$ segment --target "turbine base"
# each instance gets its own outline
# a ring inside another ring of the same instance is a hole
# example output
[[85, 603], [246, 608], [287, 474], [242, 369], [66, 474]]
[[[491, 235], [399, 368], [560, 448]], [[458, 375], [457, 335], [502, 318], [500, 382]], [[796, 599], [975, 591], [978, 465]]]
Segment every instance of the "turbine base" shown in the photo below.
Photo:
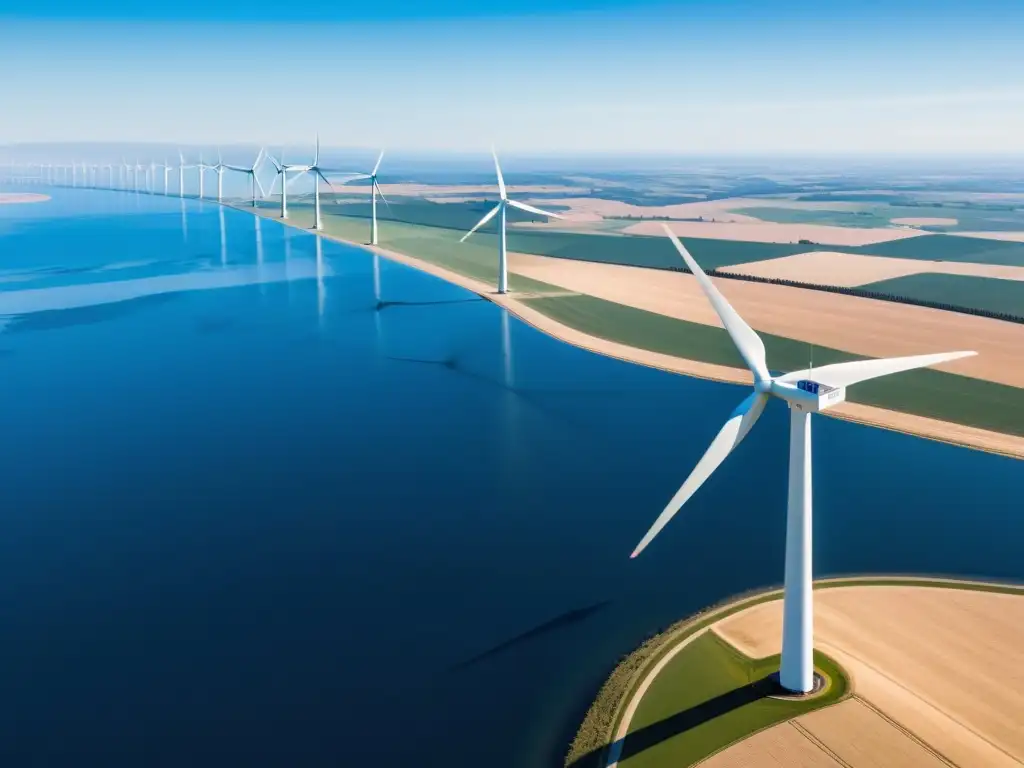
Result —
[[776, 688], [776, 692], [770, 695], [774, 698], [790, 700], [798, 700], [813, 697], [823, 692], [825, 688], [827, 680], [822, 674], [815, 670], [812, 680], [812, 688], [809, 692], [792, 691], [784, 687], [780, 681], [779, 673], [775, 672], [770, 676], [774, 683]]

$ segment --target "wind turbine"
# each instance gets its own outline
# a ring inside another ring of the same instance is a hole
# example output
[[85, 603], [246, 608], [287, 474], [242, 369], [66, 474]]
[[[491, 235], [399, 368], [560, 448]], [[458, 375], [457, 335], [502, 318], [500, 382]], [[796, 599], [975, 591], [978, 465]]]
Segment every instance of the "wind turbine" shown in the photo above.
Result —
[[216, 171], [217, 177], [217, 201], [222, 202], [223, 182], [223, 176], [226, 166], [223, 164], [222, 157], [220, 150], [218, 148], [218, 161], [217, 165], [211, 167]]
[[361, 174], [353, 180], [369, 179], [371, 182], [371, 228], [370, 245], [378, 245], [377, 202], [377, 193], [389, 208], [387, 201], [380, 189], [377, 179], [377, 173], [382, 161], [385, 152], [382, 150], [379, 155], [373, 170], [368, 174]]
[[260, 164], [265, 155], [265, 150], [261, 148], [251, 168], [229, 165], [223, 165], [226, 169], [246, 174], [250, 176], [250, 180], [252, 197], [252, 207], [255, 208], [257, 204], [256, 190], [258, 186], [261, 197], [265, 196], [264, 190], [259, 180], [257, 173]]
[[163, 171], [163, 192], [164, 196], [168, 196], [169, 192], [169, 177], [173, 170], [173, 167], [168, 164], [165, 156], [164, 163], [158, 165]]
[[838, 363], [773, 377], [768, 371], [764, 343], [721, 294], [669, 228], [664, 225], [666, 231], [705, 294], [753, 376], [755, 391], [737, 406], [694, 469], [632, 553], [636, 558], [747, 434], [761, 415], [771, 395], [786, 401], [790, 410], [789, 484], [785, 555], [782, 655], [779, 681], [784, 689], [804, 694], [813, 690], [812, 599], [812, 494], [811, 415], [843, 402], [847, 386], [882, 376], [937, 364], [977, 354], [970, 351]]
[[187, 168], [191, 168], [195, 166], [185, 164], [184, 157], [179, 149], [179, 197], [184, 198], [184, 170]]
[[495, 207], [482, 217], [475, 226], [460, 239], [462, 243], [478, 229], [489, 221], [497, 214], [499, 218], [499, 260], [498, 293], [503, 294], [507, 293], [507, 260], [506, 237], [506, 211], [509, 206], [534, 214], [560, 219], [564, 217], [508, 198], [502, 174], [496, 153], [492, 150], [496, 169], [500, 200]]
[[199, 177], [199, 191], [198, 196], [201, 201], [204, 195], [204, 177], [205, 171], [209, 166], [206, 165], [203, 160], [202, 154], [200, 153], [199, 165], [197, 165]]
[[284, 164], [284, 149], [282, 146], [281, 157], [281, 162], [278, 162], [273, 156], [267, 155], [268, 158], [276, 168], [276, 174], [271, 186], [265, 196], [272, 194], [274, 187], [280, 178], [282, 191], [281, 206], [281, 219], [288, 219], [287, 208], [287, 172], [291, 170], [291, 167]]
[[333, 185], [324, 175], [319, 164], [319, 138], [317, 135], [313, 163], [309, 165], [283, 165], [273, 161], [278, 168], [279, 175], [282, 179], [282, 218], [286, 218], [285, 190], [288, 183], [284, 172], [293, 172], [297, 175], [292, 177], [292, 182], [306, 173], [312, 173], [314, 182], [314, 229], [318, 231], [322, 230], [321, 208], [320, 204], [319, 185], [321, 179], [330, 186], [332, 190], [336, 191]]

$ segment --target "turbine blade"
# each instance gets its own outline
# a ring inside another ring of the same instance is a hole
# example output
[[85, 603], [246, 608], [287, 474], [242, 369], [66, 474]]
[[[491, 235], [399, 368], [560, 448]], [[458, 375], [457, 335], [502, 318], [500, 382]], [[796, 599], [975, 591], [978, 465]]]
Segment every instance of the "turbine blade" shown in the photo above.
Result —
[[319, 169], [315, 169], [316, 176], [317, 176], [325, 182], [335, 194], [338, 194], [338, 190], [324, 175]]
[[319, 156], [320, 144], [319, 135], [317, 132], [316, 136], [316, 140], [314, 160], [311, 166], [318, 166], [319, 162]]
[[470, 230], [459, 240], [463, 242], [482, 226], [491, 220], [499, 211], [503, 203], [500, 202], [492, 209]]
[[676, 493], [629, 557], [634, 558], [641, 553], [674, 516], [685, 503], [744, 438], [762, 414], [768, 398], [767, 394], [754, 392], [742, 401], [733, 412], [687, 479]]
[[383, 194], [378, 183], [377, 182], [374, 176], [372, 183], [375, 188], [377, 193], [385, 204], [390, 213], [390, 206], [386, 198]]
[[506, 190], [504, 181], [500, 166], [495, 150], [492, 147], [492, 155], [494, 159], [496, 170], [499, 190], [500, 200], [506, 200]]
[[371, 174], [375, 178], [379, 168], [384, 155], [384, 150], [381, 150], [379, 156]]
[[266, 198], [267, 194], [264, 190], [258, 175], [253, 171], [253, 177], [260, 192], [262, 198]]
[[308, 169], [299, 170], [289, 179], [286, 178], [286, 184], [289, 186], [293, 185], [296, 180], [302, 177], [306, 173]]
[[960, 351], [944, 353], [894, 358], [871, 359], [827, 365], [818, 368], [795, 371], [778, 378], [779, 382], [794, 383], [802, 379], [809, 378], [817, 382], [837, 387], [848, 386], [864, 381], [879, 377], [919, 368], [932, 366], [940, 363], [976, 355], [975, 351]]
[[542, 210], [538, 208], [514, 200], [508, 199], [507, 201], [509, 205], [524, 211], [535, 214], [558, 219], [562, 219], [565, 218], [560, 215]]
[[763, 342], [757, 334], [741, 317], [718, 290], [689, 253], [667, 224], [663, 224], [664, 230], [697, 280], [702, 290], [712, 305], [744, 361], [757, 380], [768, 382], [771, 378], [766, 363], [766, 355]]

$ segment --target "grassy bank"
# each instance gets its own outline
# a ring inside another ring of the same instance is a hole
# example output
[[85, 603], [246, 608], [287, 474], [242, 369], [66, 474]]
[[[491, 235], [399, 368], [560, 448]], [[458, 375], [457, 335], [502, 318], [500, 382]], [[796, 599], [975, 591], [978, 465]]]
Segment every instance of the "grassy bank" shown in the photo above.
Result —
[[[732, 598], [674, 625], [647, 640], [617, 665], [601, 688], [583, 720], [564, 762], [569, 768], [589, 768], [603, 765], [601, 759], [612, 742], [624, 712], [634, 693], [656, 664], [681, 643], [729, 615], [761, 603], [781, 598], [781, 590], [771, 590]], [[631, 724], [630, 733], [693, 706], [689, 687], [696, 685], [714, 695], [715, 686], [730, 685], [717, 679], [723, 673], [735, 686], [742, 681], [741, 674], [756, 675], [764, 671], [758, 662], [731, 661], [722, 657], [721, 650], [713, 647], [698, 647], [697, 655], [686, 659], [686, 649], [663, 669], [656, 680], [666, 682], [655, 695], [655, 683], [648, 690]], [[705, 749], [720, 750], [722, 738], [732, 735], [730, 744], [761, 728], [800, 713], [792, 711], [772, 721], [767, 711], [751, 711], [731, 716], [729, 725], [704, 729], [685, 745], [670, 748], [668, 739], [643, 752], [663, 757], [656, 762], [638, 753], [624, 765], [628, 768], [645, 765], [689, 765], [689, 757]], [[834, 579], [815, 582], [815, 590], [854, 586], [905, 586], [962, 589], [1024, 595], [1024, 586], [934, 578], [881, 576]], [[845, 675], [827, 659], [816, 653], [816, 664], [845, 685]], [[709, 679], [697, 661], [709, 664], [711, 670], [717, 670]], [[837, 701], [845, 692], [836, 687], [829, 701]]]

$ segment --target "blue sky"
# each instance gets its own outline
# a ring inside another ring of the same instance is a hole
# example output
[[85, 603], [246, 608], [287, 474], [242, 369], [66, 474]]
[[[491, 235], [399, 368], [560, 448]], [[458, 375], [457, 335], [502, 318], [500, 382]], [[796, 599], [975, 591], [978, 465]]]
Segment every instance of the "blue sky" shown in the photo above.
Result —
[[650, 3], [560, 0], [493, 3], [434, 0], [352, 3], [188, 2], [0, 2], [0, 100], [5, 106], [0, 142], [92, 140], [293, 143], [319, 132], [327, 145], [475, 151], [495, 144], [513, 152], [803, 153], [808, 152], [1024, 152], [1024, 4], [1018, 0], [889, 0], [782, 0]]

